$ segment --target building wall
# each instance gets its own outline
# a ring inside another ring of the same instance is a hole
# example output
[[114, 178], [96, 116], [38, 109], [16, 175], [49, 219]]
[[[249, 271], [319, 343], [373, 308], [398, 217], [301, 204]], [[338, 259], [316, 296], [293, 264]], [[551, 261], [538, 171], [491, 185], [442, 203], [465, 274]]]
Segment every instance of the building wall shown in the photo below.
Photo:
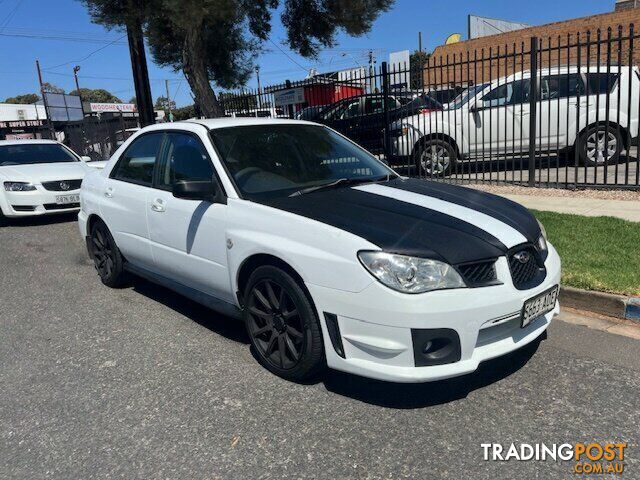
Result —
[[[532, 37], [538, 37], [542, 51], [538, 57], [540, 67], [576, 65], [579, 58], [582, 65], [597, 65], [600, 58], [600, 65], [606, 65], [608, 56], [612, 65], [628, 65], [631, 57], [633, 64], [640, 65], [640, 8], [627, 8], [610, 13], [568, 20], [470, 40], [454, 44], [436, 47], [423, 75], [425, 88], [451, 83], [459, 84], [468, 81], [479, 83], [501, 77], [512, 73], [530, 68], [530, 46]], [[630, 29], [634, 23], [633, 49], [628, 41]], [[611, 28], [611, 42], [606, 41]], [[600, 35], [600, 48], [598, 49], [598, 35]], [[585, 44], [590, 38], [590, 48]], [[608, 52], [609, 44], [611, 48], [610, 56]]]
[[0, 121], [4, 121], [8, 122], [12, 121], [29, 120], [42, 120], [46, 119], [46, 113], [44, 105], [22, 104], [12, 104], [0, 103]]

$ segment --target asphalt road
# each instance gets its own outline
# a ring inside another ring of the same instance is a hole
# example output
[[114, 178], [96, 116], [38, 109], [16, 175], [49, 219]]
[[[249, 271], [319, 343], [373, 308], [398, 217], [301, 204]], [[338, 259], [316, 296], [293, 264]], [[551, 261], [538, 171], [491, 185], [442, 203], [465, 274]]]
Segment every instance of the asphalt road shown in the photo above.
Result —
[[252, 357], [242, 325], [140, 279], [117, 291], [102, 286], [86, 255], [73, 218], [26, 222], [0, 229], [0, 479], [81, 478], [171, 478], [234, 479], [267, 478], [341, 479], [449, 478], [454, 479], [575, 478], [572, 462], [483, 462], [480, 443], [618, 441], [628, 442], [625, 478], [640, 478], [640, 341], [555, 321], [544, 341], [509, 356], [486, 363], [474, 375], [430, 384], [400, 385], [372, 381], [338, 373], [328, 373], [308, 386], [282, 381], [259, 366]]

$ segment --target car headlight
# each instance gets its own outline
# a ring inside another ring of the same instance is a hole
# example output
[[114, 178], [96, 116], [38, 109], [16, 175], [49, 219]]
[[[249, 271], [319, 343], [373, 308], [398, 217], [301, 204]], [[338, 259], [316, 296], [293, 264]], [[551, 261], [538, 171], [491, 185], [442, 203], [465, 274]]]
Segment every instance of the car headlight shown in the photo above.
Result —
[[6, 191], [18, 192], [21, 191], [31, 191], [36, 190], [36, 187], [30, 183], [26, 182], [4, 182], [4, 187]]
[[542, 223], [538, 220], [537, 221], [541, 231], [541, 235], [538, 240], [538, 246], [539, 250], [544, 252], [548, 250], [547, 239], [547, 234], [545, 228]]
[[466, 286], [462, 278], [452, 266], [436, 260], [406, 256], [377, 251], [362, 251], [357, 254], [361, 262], [370, 273], [384, 285], [399, 292], [415, 294], [441, 289], [462, 288]]

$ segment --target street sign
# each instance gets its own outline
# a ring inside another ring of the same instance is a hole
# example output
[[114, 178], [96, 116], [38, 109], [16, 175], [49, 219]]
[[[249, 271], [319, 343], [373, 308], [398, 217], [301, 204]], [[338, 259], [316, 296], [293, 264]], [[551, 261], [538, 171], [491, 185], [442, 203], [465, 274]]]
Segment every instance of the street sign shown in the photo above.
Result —
[[293, 105], [305, 102], [304, 92], [304, 88], [292, 88], [290, 89], [282, 90], [274, 92], [274, 101], [276, 106], [284, 106]]

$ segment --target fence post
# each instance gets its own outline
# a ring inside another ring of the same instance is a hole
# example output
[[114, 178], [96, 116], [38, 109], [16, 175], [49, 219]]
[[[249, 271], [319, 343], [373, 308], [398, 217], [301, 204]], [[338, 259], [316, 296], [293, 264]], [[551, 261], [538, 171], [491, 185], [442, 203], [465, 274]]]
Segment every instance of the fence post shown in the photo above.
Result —
[[530, 70], [531, 74], [530, 85], [530, 93], [529, 97], [530, 103], [530, 109], [529, 148], [528, 185], [532, 188], [535, 184], [536, 156], [536, 136], [537, 114], [537, 95], [538, 87], [537, 83], [538, 69], [538, 38], [532, 36], [530, 50]]
[[[382, 62], [381, 68], [383, 96], [384, 126], [384, 150], [385, 160], [389, 163], [391, 150], [389, 132], [389, 110], [388, 112], [389, 94], [388, 67], [387, 62]], [[375, 76], [375, 71], [373, 73]]]

